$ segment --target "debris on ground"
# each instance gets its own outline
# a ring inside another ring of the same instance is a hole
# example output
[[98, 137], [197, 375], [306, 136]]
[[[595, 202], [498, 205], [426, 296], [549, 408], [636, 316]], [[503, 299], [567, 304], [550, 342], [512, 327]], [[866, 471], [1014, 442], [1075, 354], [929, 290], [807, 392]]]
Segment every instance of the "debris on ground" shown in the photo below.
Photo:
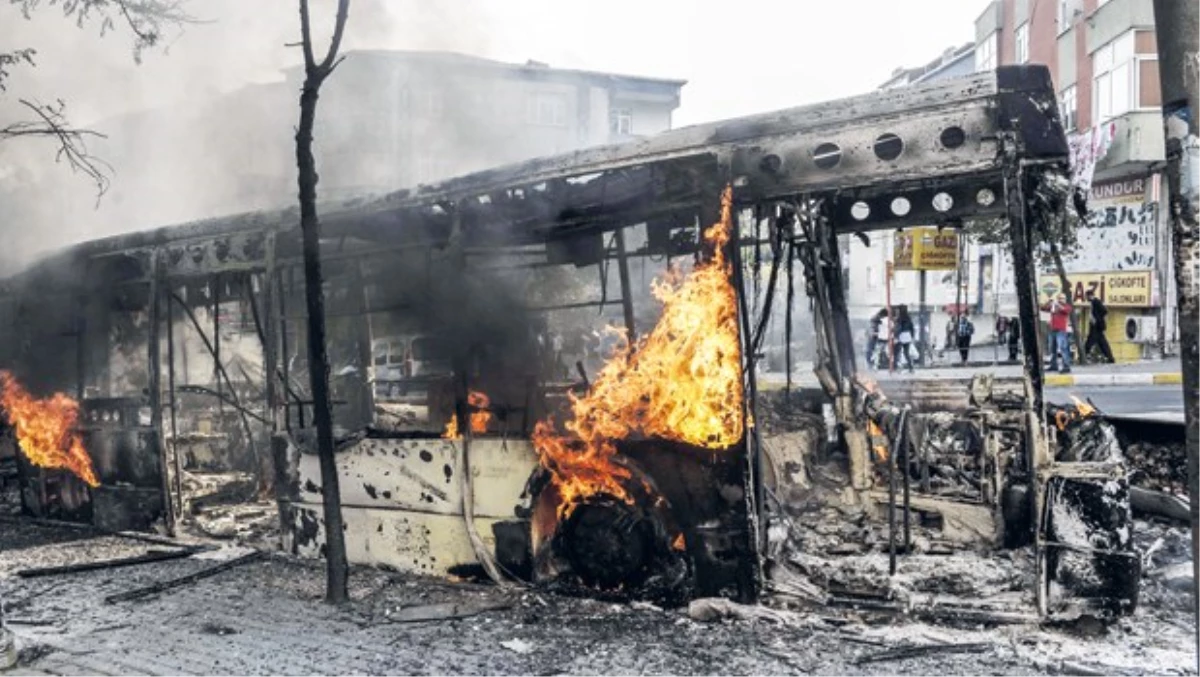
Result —
[[[14, 572], [35, 565], [135, 556], [154, 546], [142, 541], [16, 520], [4, 523], [5, 537], [0, 545], [0, 599], [27, 619], [53, 623], [15, 628], [20, 654], [36, 647], [37, 658], [21, 662], [22, 670], [64, 673], [153, 674], [203, 672], [207, 674], [307, 673], [678, 674], [889, 674], [899, 673], [1021, 674], [1046, 673], [1067, 666], [1097, 666], [1108, 673], [1187, 673], [1193, 666], [1187, 611], [1139, 611], [1092, 639], [1031, 624], [995, 626], [946, 627], [862, 608], [834, 607], [793, 611], [771, 606], [793, 600], [769, 594], [764, 605], [740, 605], [721, 598], [674, 611], [528, 591], [506, 592], [490, 585], [397, 574], [355, 566], [350, 577], [352, 602], [343, 608], [323, 604], [324, 570], [321, 563], [269, 553], [232, 571], [129, 604], [105, 605], [104, 597], [205, 571], [217, 560], [237, 561], [246, 549], [230, 548], [119, 570], [94, 570], [56, 578], [20, 579]], [[471, 616], [444, 617], [399, 624], [386, 621], [402, 610], [429, 607], [487, 609]], [[968, 576], [967, 552], [937, 560], [947, 564], [937, 575], [945, 582]], [[1004, 590], [1008, 571], [1001, 561], [981, 579], [986, 590]], [[1163, 525], [1154, 525], [1164, 542], [1152, 557], [1165, 563], [1177, 546]], [[902, 568], [898, 578], [914, 590], [923, 590], [917, 568]], [[883, 651], [902, 651], [891, 660], [871, 661]], [[955, 651], [962, 644], [987, 645], [973, 652]], [[691, 620], [692, 609], [712, 618], [704, 623]], [[949, 649], [905, 649], [936, 643]], [[868, 566], [870, 555], [855, 565]]]

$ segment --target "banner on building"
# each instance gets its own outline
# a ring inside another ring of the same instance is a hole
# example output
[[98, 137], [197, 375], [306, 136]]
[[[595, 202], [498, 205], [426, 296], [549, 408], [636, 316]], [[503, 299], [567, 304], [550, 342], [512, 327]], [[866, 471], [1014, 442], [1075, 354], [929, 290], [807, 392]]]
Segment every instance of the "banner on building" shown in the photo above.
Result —
[[[1115, 271], [1103, 273], [1068, 273], [1067, 277], [1072, 286], [1069, 299], [1074, 306], [1087, 303], [1086, 292], [1091, 291], [1107, 305], [1115, 307], [1152, 307], [1152, 271]], [[1060, 285], [1057, 275], [1043, 274], [1040, 287], [1042, 302], [1046, 302], [1059, 293]]]
[[1158, 218], [1157, 201], [1147, 198], [1147, 187], [1152, 185], [1154, 177], [1136, 177], [1092, 186], [1088, 203], [1089, 214], [1078, 230], [1078, 247], [1073, 257], [1064, 258], [1064, 265], [1069, 272], [1104, 270], [1141, 270], [1154, 268], [1157, 260], [1156, 239]]
[[895, 270], [953, 270], [957, 268], [959, 243], [957, 231], [946, 229], [940, 230], [935, 227], [920, 227], [903, 230], [894, 235], [894, 253], [893, 258]]
[[1110, 121], [1093, 127], [1080, 133], [1075, 133], [1068, 136], [1072, 184], [1086, 192], [1091, 190], [1096, 164], [1106, 156], [1115, 138], [1116, 124]]

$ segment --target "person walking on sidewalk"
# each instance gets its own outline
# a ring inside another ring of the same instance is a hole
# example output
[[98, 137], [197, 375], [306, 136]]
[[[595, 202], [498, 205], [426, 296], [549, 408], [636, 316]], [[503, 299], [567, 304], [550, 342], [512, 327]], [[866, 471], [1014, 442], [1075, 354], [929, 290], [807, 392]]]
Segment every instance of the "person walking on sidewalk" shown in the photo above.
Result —
[[880, 309], [877, 313], [870, 318], [870, 325], [867, 338], [866, 357], [866, 363], [868, 368], [876, 368], [876, 349], [878, 345], [881, 322], [887, 313], [887, 309]]
[[899, 349], [898, 353], [903, 354], [909, 373], [914, 373], [914, 361], [910, 349], [912, 347], [914, 336], [914, 325], [906, 305], [900, 305], [897, 312], [896, 331], [896, 338]]
[[965, 310], [959, 315], [956, 325], [955, 333], [956, 337], [956, 342], [961, 358], [962, 364], [966, 364], [968, 360], [970, 352], [970, 346], [975, 328], [969, 317], [969, 312]]
[[1014, 362], [1018, 360], [1018, 354], [1020, 338], [1020, 327], [1019, 318], [1013, 317], [1008, 319], [1007, 330], [1007, 343], [1009, 356], [1009, 360]]
[[[1070, 373], [1071, 367], [1070, 339], [1068, 332], [1072, 307], [1064, 294], [1060, 293], [1054, 299], [1042, 306], [1042, 310], [1050, 312], [1051, 360], [1050, 369], [1059, 371], [1061, 373]], [[1060, 355], [1062, 360], [1062, 369], [1058, 368]]]
[[880, 369], [888, 368], [889, 358], [889, 346], [891, 345], [893, 330], [893, 319], [886, 309], [882, 309], [879, 314], [879, 322], [877, 326], [877, 336], [876, 340], [877, 350], [877, 354], [873, 358], [873, 364]]
[[1091, 315], [1088, 333], [1084, 348], [1084, 358], [1090, 358], [1093, 347], [1098, 347], [1104, 360], [1110, 364], [1115, 362], [1111, 349], [1105, 334], [1107, 326], [1106, 321], [1108, 310], [1106, 306], [1100, 299], [1096, 297], [1094, 291], [1088, 290], [1085, 294], [1090, 305]]

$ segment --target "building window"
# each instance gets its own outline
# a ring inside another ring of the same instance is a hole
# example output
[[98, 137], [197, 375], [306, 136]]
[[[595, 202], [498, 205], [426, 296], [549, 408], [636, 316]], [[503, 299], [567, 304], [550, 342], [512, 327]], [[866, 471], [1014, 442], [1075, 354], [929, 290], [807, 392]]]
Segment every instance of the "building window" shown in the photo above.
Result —
[[975, 51], [975, 71], [981, 71], [992, 70], [996, 68], [997, 51], [997, 47], [999, 36], [998, 32], [993, 32], [977, 45]]
[[1025, 22], [1015, 30], [1015, 50], [1016, 62], [1020, 64], [1028, 62], [1030, 45], [1029, 40], [1029, 23]]
[[619, 135], [629, 135], [633, 134], [632, 127], [632, 111], [627, 108], [614, 108], [610, 110], [609, 120], [611, 133]]
[[546, 93], [539, 93], [530, 97], [527, 104], [527, 121], [532, 124], [551, 126], [567, 126], [567, 108], [566, 99], [563, 95]]
[[1064, 130], [1069, 131], [1075, 130], [1077, 126], [1078, 112], [1077, 90], [1075, 84], [1063, 90], [1061, 94], [1061, 112]]
[[1082, 9], [1080, 0], [1059, 0], [1057, 7], [1057, 33], [1060, 35], [1070, 29], [1074, 23], [1075, 17]]
[[1102, 122], [1124, 114], [1137, 107], [1134, 96], [1138, 92], [1137, 77], [1139, 68], [1135, 54], [1134, 31], [1129, 31], [1097, 50], [1093, 55], [1093, 108], [1097, 122]]

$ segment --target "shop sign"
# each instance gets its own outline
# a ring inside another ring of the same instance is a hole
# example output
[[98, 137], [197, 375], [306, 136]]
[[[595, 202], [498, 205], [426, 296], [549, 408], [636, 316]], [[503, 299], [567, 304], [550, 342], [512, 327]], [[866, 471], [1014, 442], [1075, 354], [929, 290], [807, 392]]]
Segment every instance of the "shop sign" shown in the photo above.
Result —
[[957, 231], [932, 227], [920, 227], [907, 229], [896, 234], [894, 238], [894, 270], [953, 270], [957, 268], [959, 244]]
[[[1091, 291], [1107, 305], [1115, 307], [1152, 307], [1152, 271], [1114, 271], [1103, 273], [1068, 273], [1068, 280], [1072, 286], [1072, 292], [1069, 299], [1074, 306], [1087, 303], [1086, 292]], [[1045, 275], [1042, 280], [1039, 289], [1045, 302], [1053, 298], [1061, 290], [1057, 276]]]

